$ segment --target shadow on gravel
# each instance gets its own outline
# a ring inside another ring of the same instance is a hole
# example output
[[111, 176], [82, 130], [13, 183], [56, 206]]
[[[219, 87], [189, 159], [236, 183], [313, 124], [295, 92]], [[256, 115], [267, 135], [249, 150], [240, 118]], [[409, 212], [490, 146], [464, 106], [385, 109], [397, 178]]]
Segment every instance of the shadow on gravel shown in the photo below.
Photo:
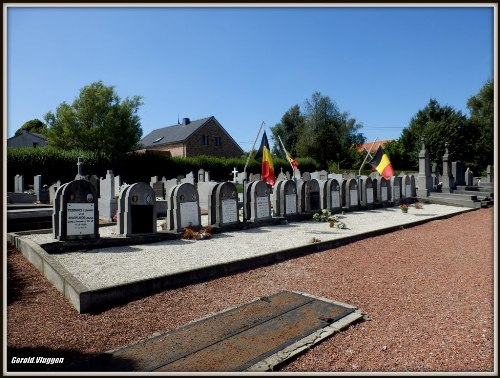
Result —
[[56, 350], [47, 348], [7, 348], [7, 362], [6, 371], [11, 372], [109, 372], [132, 371], [136, 370], [133, 360], [116, 358], [110, 354], [106, 353], [95, 355], [84, 354], [79, 351], [67, 349]]

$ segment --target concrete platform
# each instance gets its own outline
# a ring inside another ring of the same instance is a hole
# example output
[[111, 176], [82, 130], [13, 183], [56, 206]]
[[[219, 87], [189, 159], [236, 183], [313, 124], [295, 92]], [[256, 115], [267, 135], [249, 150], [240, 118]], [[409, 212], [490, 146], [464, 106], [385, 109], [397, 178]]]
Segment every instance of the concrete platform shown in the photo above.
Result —
[[[398, 230], [402, 227], [411, 227], [427, 222], [474, 210], [466, 208], [425, 203], [423, 210], [410, 206], [408, 214], [402, 213], [399, 208], [386, 208], [345, 213], [341, 220], [347, 225], [345, 229], [330, 228], [327, 222], [303, 221], [289, 222], [215, 234], [209, 240], [172, 240], [150, 241], [146, 244], [140, 238], [136, 245], [115, 234], [116, 226], [100, 227], [101, 239], [110, 239], [114, 246], [93, 248], [90, 244], [80, 244], [70, 252], [61, 251], [55, 254], [48, 253], [45, 247], [57, 244], [50, 231], [25, 234], [8, 233], [8, 238], [23, 254], [73, 305], [81, 313], [96, 312], [170, 288], [279, 262], [288, 259], [330, 249], [366, 238]], [[123, 243], [124, 239], [127, 245], [116, 245], [117, 241]], [[155, 237], [165, 237], [159, 231]], [[161, 231], [161, 220], [157, 227]]]

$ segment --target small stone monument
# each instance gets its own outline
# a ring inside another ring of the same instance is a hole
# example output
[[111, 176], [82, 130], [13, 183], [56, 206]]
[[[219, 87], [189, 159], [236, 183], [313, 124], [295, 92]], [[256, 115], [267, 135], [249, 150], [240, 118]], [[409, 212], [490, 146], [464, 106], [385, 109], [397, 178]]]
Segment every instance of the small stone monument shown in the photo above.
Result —
[[426, 150], [424, 140], [425, 139], [421, 138], [421, 150], [419, 154], [419, 163], [418, 186], [418, 195], [421, 197], [427, 197], [432, 189], [433, 185], [432, 186], [432, 181], [430, 169], [430, 164], [428, 151]]
[[171, 216], [167, 216], [167, 228], [176, 232], [182, 232], [184, 228], [191, 227], [196, 227], [201, 225], [201, 216], [199, 202], [199, 196], [195, 186], [189, 183], [184, 183], [173, 187], [170, 191], [168, 204]]
[[272, 219], [271, 212], [270, 189], [265, 181], [254, 181], [250, 187], [250, 199], [249, 203], [250, 207], [250, 221], [255, 222], [264, 221], [262, 220], [267, 220]]
[[208, 213], [209, 224], [220, 227], [237, 224], [239, 223], [238, 208], [238, 195], [235, 184], [231, 182], [221, 182], [210, 189], [210, 205]]
[[53, 236], [60, 241], [69, 240], [95, 239], [99, 238], [99, 222], [98, 199], [96, 189], [82, 174], [82, 163], [78, 159], [78, 173], [75, 180], [63, 185], [57, 190], [54, 201], [53, 212]]
[[318, 180], [314, 179], [309, 180], [305, 181], [305, 192], [304, 213], [313, 213], [320, 212], [322, 209], [320, 198], [320, 186]]
[[332, 178], [327, 181], [326, 191], [330, 194], [327, 198], [326, 208], [332, 212], [339, 212], [341, 208], [341, 197], [340, 186], [338, 180]]
[[399, 205], [401, 199], [402, 193], [402, 178], [398, 176], [392, 176], [390, 180], [391, 184], [391, 200], [394, 204], [395, 205]]
[[121, 191], [118, 201], [118, 223], [117, 223], [119, 234], [128, 237], [133, 235], [148, 234], [153, 234], [157, 232], [157, 221], [155, 205], [156, 198], [153, 189], [146, 183], [142, 182], [138, 182], [127, 187]]
[[447, 193], [451, 193], [454, 186], [453, 178], [451, 174], [450, 167], [449, 156], [448, 147], [448, 143], [445, 143], [445, 153], [443, 156], [443, 172], [441, 180], [442, 184], [441, 191]]
[[296, 185], [294, 180], [286, 180], [286, 179], [277, 182], [275, 190], [275, 194], [274, 198], [273, 207], [275, 214], [275, 216], [284, 217], [288, 215], [293, 215], [297, 214], [297, 194]]

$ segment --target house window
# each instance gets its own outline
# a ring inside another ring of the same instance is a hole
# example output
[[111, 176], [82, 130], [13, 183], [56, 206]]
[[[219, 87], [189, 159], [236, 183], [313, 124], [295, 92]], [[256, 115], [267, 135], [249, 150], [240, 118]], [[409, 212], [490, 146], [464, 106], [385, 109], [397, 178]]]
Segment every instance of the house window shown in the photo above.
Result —
[[214, 136], [214, 140], [215, 146], [221, 146], [221, 137], [219, 136], [215, 137]]
[[209, 145], [209, 136], [207, 135], [203, 135], [202, 138], [202, 144], [205, 145]]

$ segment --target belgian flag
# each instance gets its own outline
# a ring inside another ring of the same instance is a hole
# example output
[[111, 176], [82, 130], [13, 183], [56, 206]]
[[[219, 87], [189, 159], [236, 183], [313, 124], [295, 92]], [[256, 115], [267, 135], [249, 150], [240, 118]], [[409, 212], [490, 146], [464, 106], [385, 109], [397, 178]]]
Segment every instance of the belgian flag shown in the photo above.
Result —
[[387, 180], [394, 174], [394, 170], [390, 162], [388, 156], [384, 152], [380, 144], [375, 155], [369, 163], [377, 171]]
[[269, 185], [274, 186], [276, 180], [274, 171], [274, 167], [272, 158], [267, 137], [265, 130], [264, 132], [260, 147], [255, 157], [256, 160], [262, 160], [262, 171], [261, 176], [262, 180], [266, 181]]

